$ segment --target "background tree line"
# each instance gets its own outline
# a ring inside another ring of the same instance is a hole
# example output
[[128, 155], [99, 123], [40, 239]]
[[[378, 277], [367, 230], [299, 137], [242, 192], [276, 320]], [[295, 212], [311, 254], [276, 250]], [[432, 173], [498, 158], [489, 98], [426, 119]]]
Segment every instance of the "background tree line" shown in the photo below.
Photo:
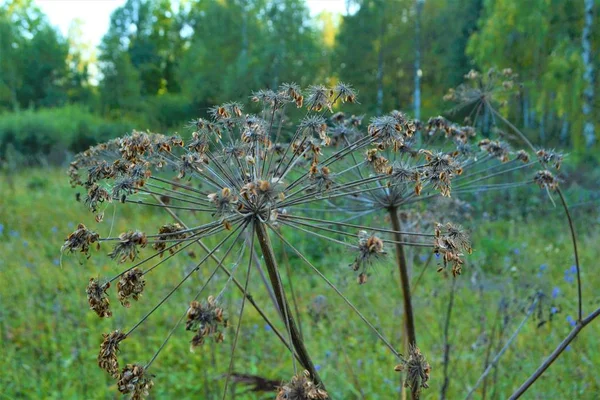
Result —
[[[583, 0], [346, 0], [347, 11], [343, 17], [326, 13], [311, 18], [304, 0], [129, 0], [112, 14], [109, 28], [94, 59], [77, 33], [86, 28], [74, 24], [67, 37], [63, 37], [31, 0], [9, 0], [0, 5], [0, 157], [15, 149], [22, 153], [47, 153], [59, 145], [74, 152], [97, 140], [122, 134], [132, 127], [160, 130], [180, 128], [190, 118], [205, 114], [209, 106], [232, 100], [245, 100], [253, 90], [275, 87], [290, 80], [302, 85], [347, 81], [358, 89], [360, 104], [354, 110], [368, 116], [397, 108], [425, 119], [452, 107], [441, 99], [448, 89], [459, 85], [470, 69], [511, 68], [519, 74], [522, 85], [519, 97], [505, 111], [525, 130], [533, 142], [546, 146], [569, 146], [577, 153], [594, 147], [599, 121], [598, 79], [594, 79], [599, 55], [600, 31], [593, 21], [599, 2]], [[90, 73], [97, 64], [98, 73]]]

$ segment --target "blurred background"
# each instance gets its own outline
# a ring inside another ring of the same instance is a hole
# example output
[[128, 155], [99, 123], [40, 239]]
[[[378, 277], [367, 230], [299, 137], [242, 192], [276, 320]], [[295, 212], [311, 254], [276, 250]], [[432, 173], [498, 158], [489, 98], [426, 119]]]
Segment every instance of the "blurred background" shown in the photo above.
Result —
[[[250, 102], [251, 92], [293, 81], [302, 86], [346, 82], [357, 88], [359, 104], [343, 106], [345, 111], [370, 117], [397, 109], [422, 120], [441, 114], [460, 123], [470, 112], [442, 99], [449, 89], [460, 85], [469, 71], [510, 68], [519, 75], [517, 95], [500, 109], [537, 147], [556, 148], [567, 154], [559, 175], [579, 234], [586, 311], [599, 303], [600, 276], [592, 271], [598, 260], [600, 177], [598, 139], [600, 135], [599, 90], [600, 2], [596, 0], [311, 0], [0, 0], [0, 305], [0, 346], [1, 350], [0, 399], [46, 399], [119, 398], [114, 382], [95, 365], [102, 333], [131, 324], [194, 263], [192, 254], [185, 262], [157, 275], [164, 286], [152, 287], [139, 305], [100, 322], [88, 308], [84, 290], [90, 276], [109, 275], [119, 268], [100, 258], [62, 257], [59, 248], [80, 221], [93, 226], [93, 216], [76, 199], [64, 170], [74, 154], [94, 144], [138, 130], [187, 135], [186, 122], [207, 115], [208, 108], [227, 101]], [[575, 325], [577, 297], [571, 240], [564, 216], [545, 192], [533, 187], [484, 197], [462, 209], [453, 207], [472, 236], [475, 251], [456, 283], [435, 273], [435, 265], [420, 276], [414, 295], [420, 336], [433, 370], [429, 388], [422, 398], [463, 398], [526, 317], [518, 338], [476, 392], [474, 398], [505, 399], [546, 357]], [[348, 309], [313, 274], [297, 272], [296, 288], [305, 333], [320, 374], [336, 398], [401, 399], [401, 383], [386, 354]], [[157, 385], [150, 398], [222, 398], [223, 375], [229, 364], [230, 342], [189, 354], [189, 335], [177, 334], [156, 363]], [[318, 241], [305, 240], [297, 244], [304, 252], [338, 273], [332, 280], [393, 340], [401, 344], [401, 303], [394, 269], [382, 266], [363, 291], [347, 273], [347, 254], [332, 249], [322, 252]], [[597, 399], [600, 391], [598, 326], [586, 329], [527, 395], [532, 399]], [[291, 376], [290, 364], [270, 341], [272, 334], [257, 315], [249, 314], [242, 327], [235, 371], [279, 382]], [[124, 359], [143, 360], [153, 353], [184, 308], [192, 291], [186, 289], [140, 330], [140, 337], [124, 346]], [[132, 226], [143, 228], [165, 222], [162, 213], [121, 207], [107, 210], [115, 219], [115, 233]], [[274, 398], [273, 391], [251, 392], [242, 382], [233, 389], [231, 398], [246, 399]], [[407, 257], [416, 269], [430, 264], [431, 253], [412, 251]], [[228, 311], [235, 314], [241, 302], [233, 296], [226, 299]], [[526, 313], [532, 295], [541, 299], [534, 315]], [[256, 293], [256, 300], [268, 304], [267, 294]]]
[[329, 84], [342, 79], [359, 90], [360, 112], [369, 116], [396, 108], [423, 119], [443, 113], [451, 107], [441, 99], [448, 89], [457, 86], [471, 69], [510, 68], [520, 75], [521, 92], [508, 111], [513, 122], [524, 129], [531, 141], [543, 147], [561, 146], [578, 155], [594, 149], [600, 120], [597, 71], [600, 37], [596, 1], [572, 0], [494, 1], [472, 0], [131, 0], [80, 1], [40, 0], [2, 0], [0, 6], [0, 157], [7, 162], [23, 156], [31, 163], [41, 156], [54, 163], [64, 161], [64, 153], [81, 151], [94, 142], [123, 134], [133, 127], [157, 131], [178, 130], [191, 118], [204, 115], [209, 106], [232, 100], [246, 101], [252, 91], [293, 81], [303, 86], [318, 83]]

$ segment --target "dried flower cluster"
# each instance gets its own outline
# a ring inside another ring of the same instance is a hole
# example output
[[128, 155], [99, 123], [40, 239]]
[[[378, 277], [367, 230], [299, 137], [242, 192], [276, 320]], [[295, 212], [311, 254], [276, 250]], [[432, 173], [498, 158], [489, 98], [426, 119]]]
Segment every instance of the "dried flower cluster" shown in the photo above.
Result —
[[304, 371], [303, 373], [292, 377], [291, 381], [279, 388], [277, 395], [276, 400], [321, 400], [330, 399], [326, 391], [318, 387], [310, 378], [310, 374], [308, 371]]
[[132, 298], [137, 301], [144, 289], [145, 283], [143, 271], [138, 268], [134, 268], [121, 275], [118, 283], [117, 284], [118, 296], [119, 300], [123, 306], [128, 307], [130, 306], [129, 298]]
[[354, 271], [362, 270], [358, 276], [358, 283], [362, 284], [366, 283], [368, 278], [366, 269], [375, 260], [385, 255], [383, 240], [374, 235], [369, 235], [369, 233], [365, 231], [359, 231], [358, 236], [358, 254], [351, 266]]
[[451, 223], [448, 223], [444, 226], [438, 224], [435, 229], [434, 248], [434, 252], [442, 256], [443, 262], [443, 266], [439, 267], [438, 272], [443, 270], [449, 263], [452, 267], [452, 274], [455, 276], [460, 275], [462, 270], [462, 266], [464, 262], [463, 258], [463, 252], [472, 253], [468, 236], [461, 227], [452, 225]]
[[132, 400], [141, 400], [148, 395], [150, 390], [154, 384], [151, 378], [147, 373], [144, 367], [138, 364], [127, 364], [123, 369], [118, 379], [117, 386], [119, 391], [124, 394], [130, 394]]
[[403, 363], [396, 366], [395, 371], [406, 371], [405, 387], [409, 387], [418, 399], [422, 388], [428, 388], [429, 386], [427, 382], [430, 379], [431, 367], [427, 362], [418, 347], [412, 346], [410, 350], [409, 356]]
[[113, 315], [109, 308], [110, 304], [106, 292], [110, 286], [110, 282], [101, 285], [97, 279], [91, 278], [88, 285], [86, 291], [90, 308], [101, 318], [110, 317]]
[[107, 334], [103, 334], [103, 340], [100, 347], [100, 351], [98, 357], [98, 366], [108, 372], [112, 377], [117, 378], [119, 377], [119, 366], [117, 357], [120, 342], [126, 338], [126, 334], [117, 330]]
[[220, 327], [227, 328], [227, 320], [224, 316], [223, 308], [218, 307], [216, 300], [213, 296], [209, 296], [206, 302], [202, 303], [197, 301], [192, 302], [187, 312], [186, 330], [194, 331], [195, 335], [191, 342], [191, 349], [193, 351], [197, 347], [203, 344], [208, 336], [213, 336], [216, 343], [224, 341], [223, 333], [219, 329]]

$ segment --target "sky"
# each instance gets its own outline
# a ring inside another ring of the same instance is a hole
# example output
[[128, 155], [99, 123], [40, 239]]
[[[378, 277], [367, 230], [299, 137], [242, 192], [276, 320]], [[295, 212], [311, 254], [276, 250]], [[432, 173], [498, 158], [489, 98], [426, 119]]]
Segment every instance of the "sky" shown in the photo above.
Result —
[[[83, 35], [82, 42], [91, 44], [95, 47], [100, 43], [101, 39], [108, 29], [110, 20], [110, 16], [113, 11], [124, 4], [127, 0], [36, 0], [35, 2], [48, 17], [52, 25], [57, 26], [66, 37], [71, 23], [74, 19], [80, 19], [83, 23]], [[329, 11], [335, 13], [343, 13], [345, 10], [345, 0], [305, 0], [312, 16], [324, 11]]]

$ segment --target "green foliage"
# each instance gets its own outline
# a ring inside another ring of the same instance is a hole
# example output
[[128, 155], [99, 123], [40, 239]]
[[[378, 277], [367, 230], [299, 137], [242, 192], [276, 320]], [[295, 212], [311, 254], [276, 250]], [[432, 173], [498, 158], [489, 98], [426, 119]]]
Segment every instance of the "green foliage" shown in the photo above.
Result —
[[67, 106], [60, 108], [39, 110], [39, 111], [30, 110], [0, 115], [0, 158], [15, 157], [15, 152], [26, 158], [27, 163], [37, 163], [51, 153], [64, 153], [55, 160], [62, 163], [65, 159], [64, 152], [81, 152], [97, 142], [120, 136], [130, 131], [140, 123], [121, 119], [117, 122], [111, 122], [103, 119], [89, 112], [86, 108], [79, 106]]

